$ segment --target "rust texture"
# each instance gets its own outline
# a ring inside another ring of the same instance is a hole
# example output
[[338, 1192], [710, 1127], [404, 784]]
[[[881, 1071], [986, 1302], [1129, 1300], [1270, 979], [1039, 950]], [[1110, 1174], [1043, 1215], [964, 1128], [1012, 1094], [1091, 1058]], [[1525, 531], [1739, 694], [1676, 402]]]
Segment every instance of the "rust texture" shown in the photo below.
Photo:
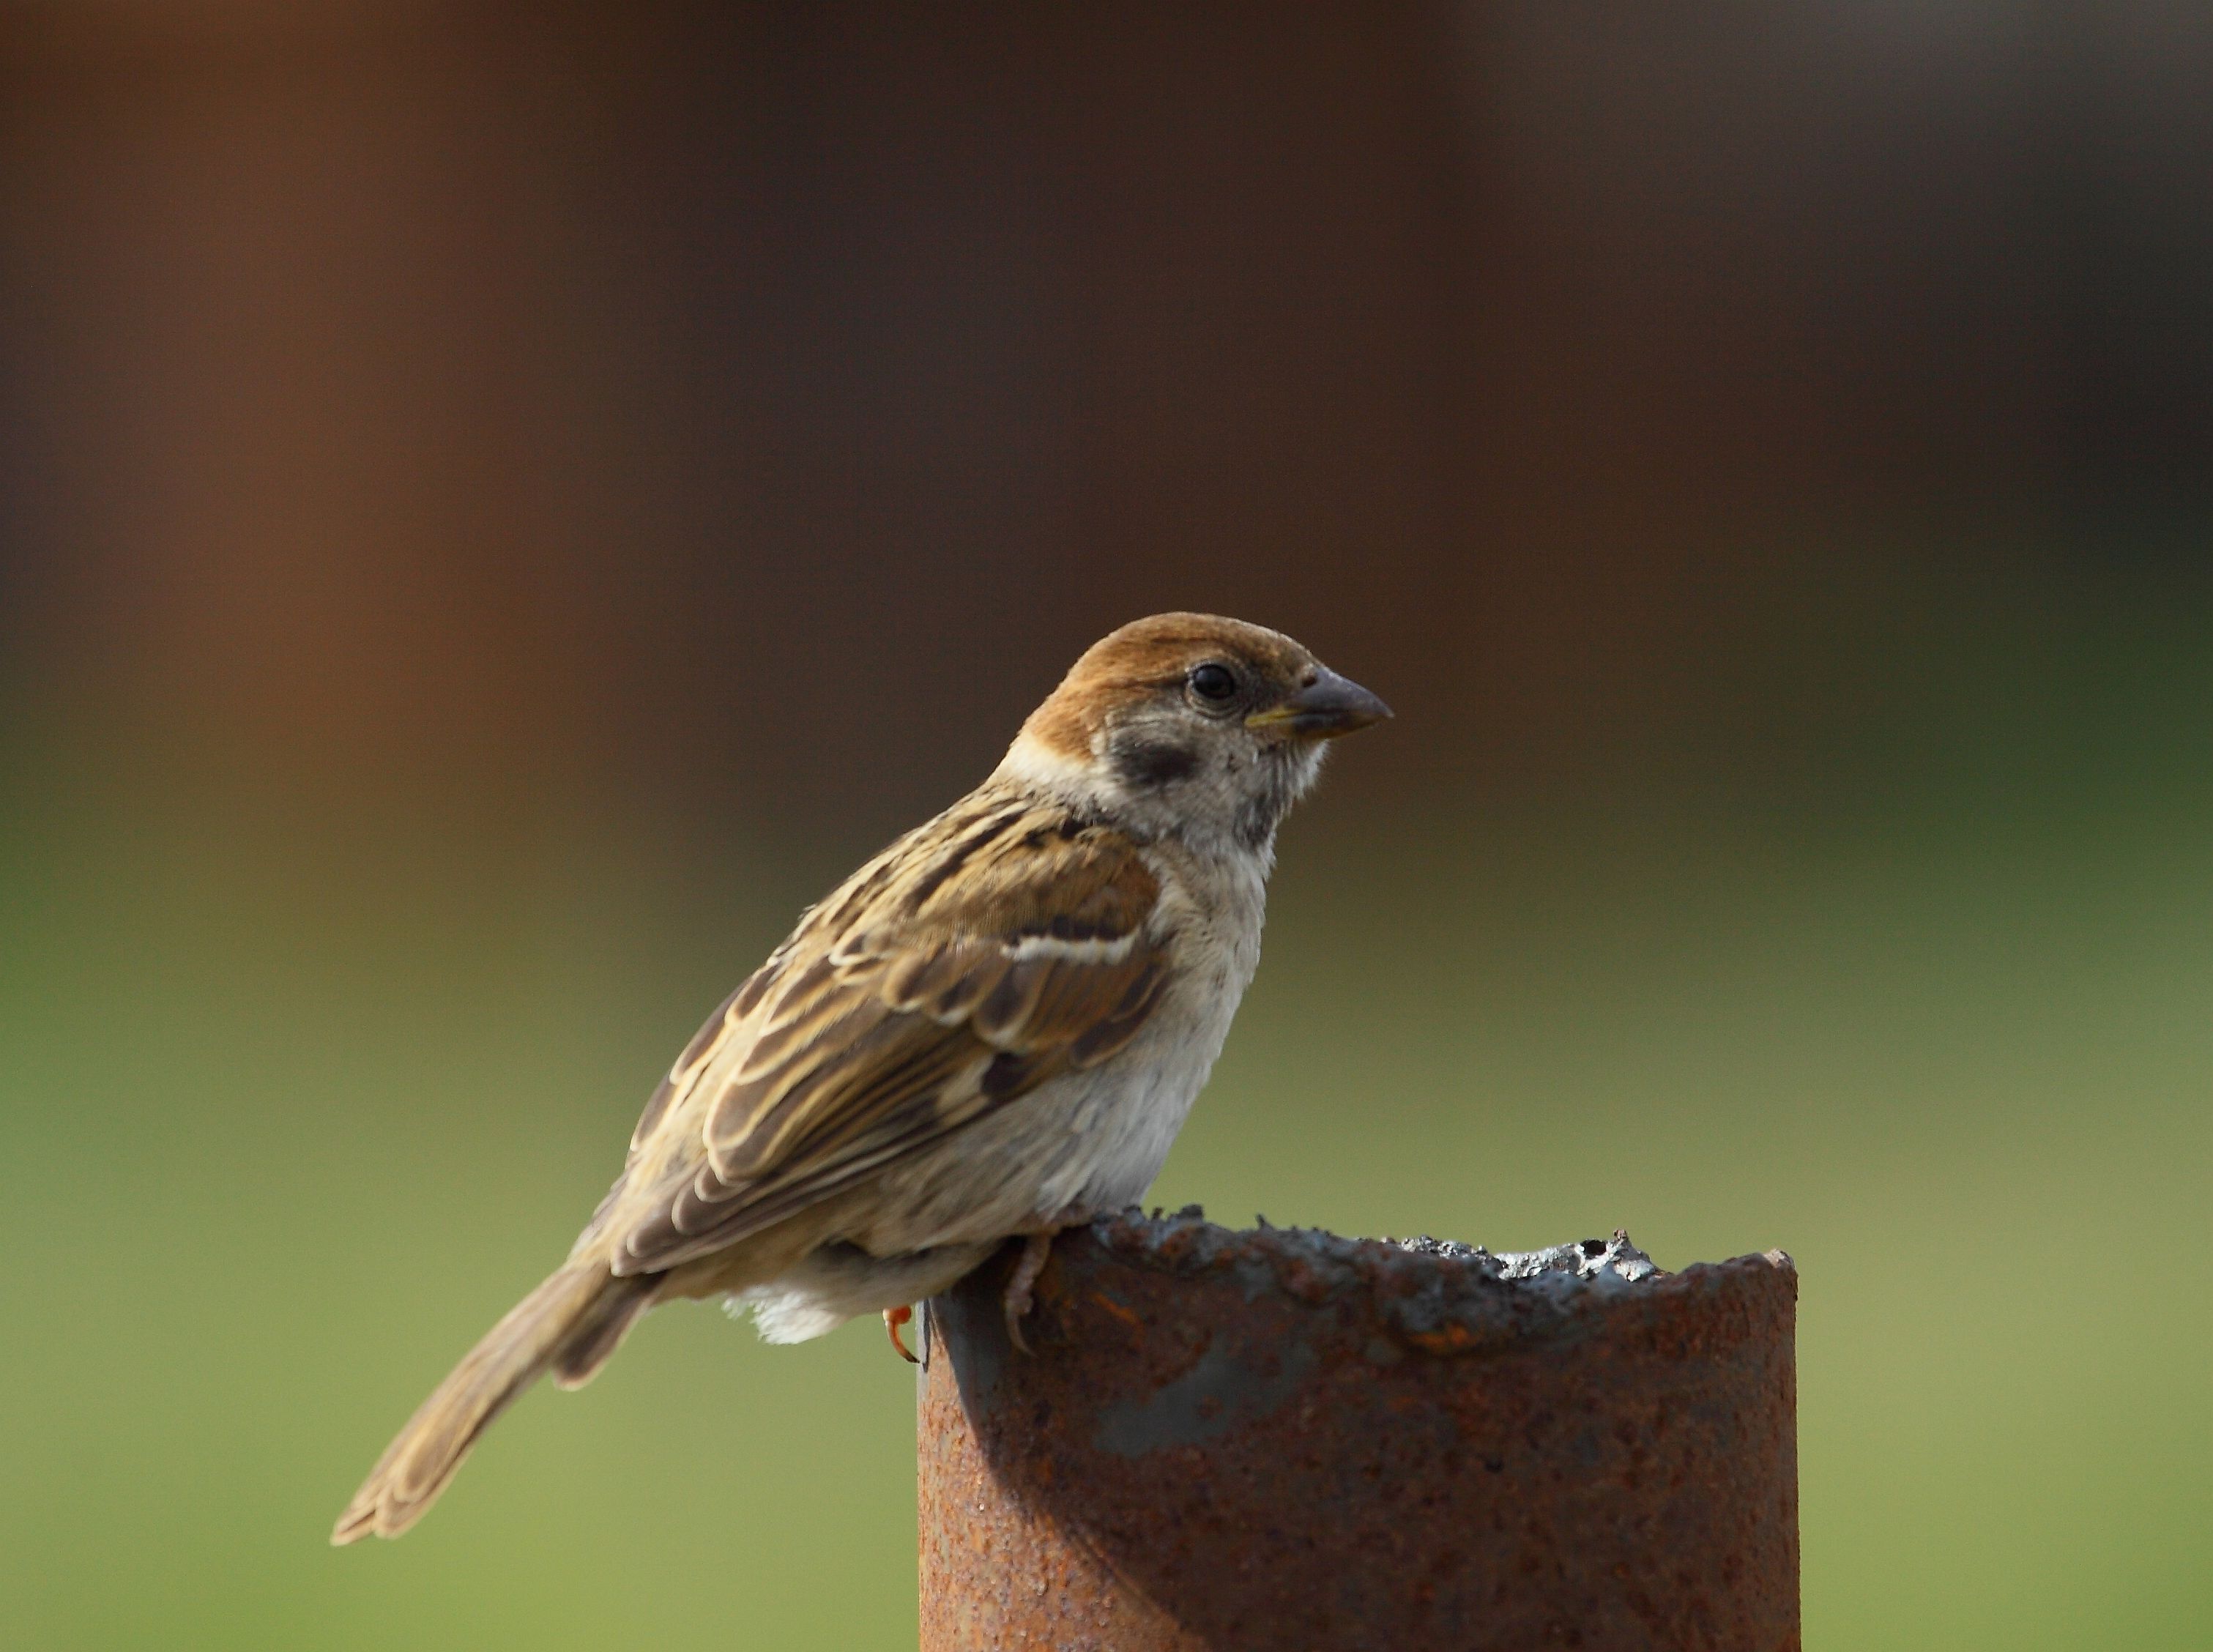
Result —
[[1231, 1649], [1598, 1649], [1690, 1648], [1764, 1652], [1799, 1647], [1793, 1265], [1780, 1252], [1660, 1274], [1621, 1236], [1515, 1259], [1450, 1246], [1351, 1241], [1298, 1229], [1231, 1233], [1191, 1212], [1163, 1220], [1129, 1214], [1061, 1237], [1039, 1286], [1026, 1356], [1009, 1346], [998, 1308], [1005, 1256], [928, 1307], [918, 1422], [923, 1652], [1228, 1652]]

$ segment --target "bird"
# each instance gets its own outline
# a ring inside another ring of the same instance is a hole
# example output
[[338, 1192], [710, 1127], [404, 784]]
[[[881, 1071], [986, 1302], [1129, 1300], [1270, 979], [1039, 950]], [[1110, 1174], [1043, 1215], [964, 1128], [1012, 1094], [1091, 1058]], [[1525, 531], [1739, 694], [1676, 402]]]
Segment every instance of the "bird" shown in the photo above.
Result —
[[710, 1016], [644, 1105], [620, 1173], [558, 1268], [495, 1325], [413, 1414], [335, 1523], [332, 1543], [402, 1533], [430, 1508], [488, 1425], [541, 1375], [572, 1389], [596, 1374], [646, 1309], [673, 1299], [726, 1298], [772, 1343], [803, 1342], [861, 1315], [882, 1314], [895, 1346], [911, 1305], [943, 1291], [1015, 1239], [1023, 1243], [1003, 1301], [1015, 1344], [1054, 1234], [1134, 1204], [1151, 1184], [1213, 1065], [1259, 959], [1265, 893], [1280, 821], [1316, 779], [1330, 741], [1391, 716], [1387, 705], [1283, 634], [1222, 616], [1171, 612], [1125, 624], [1083, 652], [977, 789], [875, 856], [801, 917], [788, 938]]

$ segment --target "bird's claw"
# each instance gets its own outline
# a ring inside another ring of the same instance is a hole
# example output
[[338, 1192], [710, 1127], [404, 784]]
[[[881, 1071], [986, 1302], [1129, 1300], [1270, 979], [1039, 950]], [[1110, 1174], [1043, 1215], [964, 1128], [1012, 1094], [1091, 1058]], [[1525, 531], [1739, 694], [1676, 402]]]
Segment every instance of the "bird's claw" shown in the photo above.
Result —
[[918, 1356], [908, 1349], [900, 1336], [900, 1329], [914, 1319], [914, 1309], [910, 1304], [885, 1309], [882, 1315], [890, 1341], [901, 1357], [910, 1363], [921, 1363]]

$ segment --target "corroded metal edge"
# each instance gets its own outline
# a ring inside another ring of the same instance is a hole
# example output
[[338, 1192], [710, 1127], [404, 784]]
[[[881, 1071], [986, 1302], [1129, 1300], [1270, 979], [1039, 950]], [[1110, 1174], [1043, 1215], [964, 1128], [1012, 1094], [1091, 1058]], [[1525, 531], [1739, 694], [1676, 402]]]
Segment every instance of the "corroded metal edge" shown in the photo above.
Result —
[[1712, 1289], [1734, 1275], [1786, 1278], [1795, 1301], [1795, 1265], [1785, 1252], [1775, 1250], [1669, 1272], [1658, 1269], [1618, 1229], [1611, 1239], [1574, 1241], [1538, 1253], [1491, 1253], [1481, 1247], [1417, 1240], [1350, 1238], [1320, 1229], [1270, 1226], [1236, 1231], [1210, 1222], [1194, 1205], [1169, 1216], [1128, 1210], [1062, 1239], [1062, 1245], [1092, 1243], [1116, 1264], [1187, 1279], [1231, 1277], [1250, 1299], [1268, 1289], [1315, 1308], [1348, 1298], [1375, 1301], [1386, 1326], [1412, 1348], [1437, 1353], [1469, 1351], [1502, 1340], [1587, 1334], [1590, 1317]]

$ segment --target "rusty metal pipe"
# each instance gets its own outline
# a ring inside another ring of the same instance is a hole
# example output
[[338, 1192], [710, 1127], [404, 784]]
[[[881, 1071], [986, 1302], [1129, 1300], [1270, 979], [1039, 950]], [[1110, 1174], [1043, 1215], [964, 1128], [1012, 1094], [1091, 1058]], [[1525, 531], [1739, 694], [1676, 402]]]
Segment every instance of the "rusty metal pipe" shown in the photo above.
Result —
[[1621, 1235], [1515, 1259], [1429, 1241], [1357, 1241], [1300, 1229], [1231, 1233], [1192, 1210], [1163, 1220], [1129, 1214], [1061, 1237], [1039, 1286], [1027, 1357], [1009, 1345], [999, 1305], [1006, 1256], [927, 1307], [919, 1412], [922, 1652], [1214, 1652], [1585, 1648], [1774, 1652], [1799, 1647], [1794, 1359], [1795, 1269], [1781, 1252], [1661, 1274]]

